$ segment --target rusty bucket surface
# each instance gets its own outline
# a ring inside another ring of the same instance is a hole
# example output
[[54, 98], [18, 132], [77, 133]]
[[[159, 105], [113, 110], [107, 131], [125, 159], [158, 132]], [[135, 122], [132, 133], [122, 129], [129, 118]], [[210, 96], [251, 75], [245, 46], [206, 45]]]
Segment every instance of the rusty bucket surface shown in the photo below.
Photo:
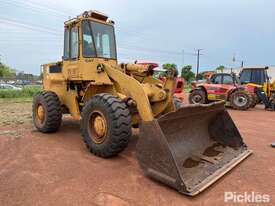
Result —
[[140, 137], [137, 144], [137, 157], [140, 165], [146, 175], [176, 189], [180, 192], [192, 196], [197, 194], [205, 189], [230, 170], [252, 153], [244, 143], [238, 130], [227, 111], [225, 110], [223, 102], [219, 103], [214, 103], [206, 105], [192, 105], [184, 107], [174, 112], [169, 113], [151, 122], [142, 122], [140, 129]]

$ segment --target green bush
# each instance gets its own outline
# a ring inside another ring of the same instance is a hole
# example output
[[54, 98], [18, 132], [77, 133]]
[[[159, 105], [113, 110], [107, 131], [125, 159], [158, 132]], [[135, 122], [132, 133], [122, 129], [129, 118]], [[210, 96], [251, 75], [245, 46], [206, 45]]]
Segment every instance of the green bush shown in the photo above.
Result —
[[185, 94], [186, 93], [190, 93], [191, 89], [192, 91], [192, 86], [190, 84], [186, 84], [184, 87]]
[[21, 89], [23, 90], [6, 89], [0, 89], [0, 98], [19, 98], [28, 97], [32, 97], [37, 93], [42, 90], [40, 86], [27, 86], [23, 88]]

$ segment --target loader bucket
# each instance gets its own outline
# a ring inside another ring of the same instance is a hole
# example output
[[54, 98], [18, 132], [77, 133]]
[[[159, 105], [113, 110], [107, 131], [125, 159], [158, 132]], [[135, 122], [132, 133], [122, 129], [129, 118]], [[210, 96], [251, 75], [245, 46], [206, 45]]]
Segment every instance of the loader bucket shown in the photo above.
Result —
[[226, 111], [222, 102], [205, 105], [192, 105], [181, 108], [175, 112], [172, 112], [162, 116], [158, 119], [148, 122], [142, 122], [140, 128], [140, 137], [137, 144], [137, 157], [140, 165], [146, 175], [176, 189], [180, 192], [188, 195], [193, 196], [201, 192], [225, 174], [252, 153], [244, 143], [239, 132], [227, 111]]

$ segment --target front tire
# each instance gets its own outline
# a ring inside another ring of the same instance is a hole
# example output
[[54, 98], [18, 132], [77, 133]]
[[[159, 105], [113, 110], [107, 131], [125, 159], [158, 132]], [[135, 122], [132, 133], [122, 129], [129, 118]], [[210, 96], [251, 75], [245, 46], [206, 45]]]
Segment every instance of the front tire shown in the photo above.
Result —
[[43, 91], [34, 96], [33, 101], [33, 122], [36, 128], [41, 132], [45, 133], [49, 133], [56, 132], [59, 128], [61, 124], [62, 120], [62, 114], [60, 101], [57, 95], [53, 92], [47, 91]]
[[81, 116], [81, 133], [84, 141], [89, 151], [97, 156], [105, 158], [111, 157], [116, 155], [122, 151], [127, 147], [129, 141], [132, 134], [131, 129], [131, 118], [130, 113], [125, 103], [118, 98], [108, 94], [99, 94], [92, 97], [85, 105], [82, 111]]
[[207, 97], [205, 92], [201, 89], [196, 89], [192, 91], [189, 95], [189, 103], [192, 104], [206, 104], [207, 102]]
[[250, 107], [253, 100], [252, 99], [252, 95], [248, 92], [244, 90], [238, 90], [234, 92], [233, 92], [230, 96], [229, 100], [232, 107], [237, 110], [248, 110]]

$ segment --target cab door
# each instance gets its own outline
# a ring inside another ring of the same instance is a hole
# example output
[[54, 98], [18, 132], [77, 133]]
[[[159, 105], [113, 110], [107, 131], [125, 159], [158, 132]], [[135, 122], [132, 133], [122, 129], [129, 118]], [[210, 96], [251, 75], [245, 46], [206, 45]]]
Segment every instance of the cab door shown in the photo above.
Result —
[[79, 56], [79, 29], [77, 25], [74, 26], [70, 28], [65, 28], [64, 37], [64, 52], [63, 61], [64, 75], [66, 79], [73, 80], [77, 80], [81, 78], [78, 64]]
[[218, 92], [219, 94], [219, 99], [223, 100], [227, 100], [228, 95], [229, 91], [233, 90], [231, 89], [236, 87], [235, 86], [234, 80], [231, 74], [222, 74], [222, 82], [221, 87], [220, 87]]
[[218, 100], [219, 98], [220, 91], [222, 83], [222, 75], [220, 74], [214, 74], [210, 79], [210, 83], [208, 84], [207, 85], [208, 100], [213, 101]]

